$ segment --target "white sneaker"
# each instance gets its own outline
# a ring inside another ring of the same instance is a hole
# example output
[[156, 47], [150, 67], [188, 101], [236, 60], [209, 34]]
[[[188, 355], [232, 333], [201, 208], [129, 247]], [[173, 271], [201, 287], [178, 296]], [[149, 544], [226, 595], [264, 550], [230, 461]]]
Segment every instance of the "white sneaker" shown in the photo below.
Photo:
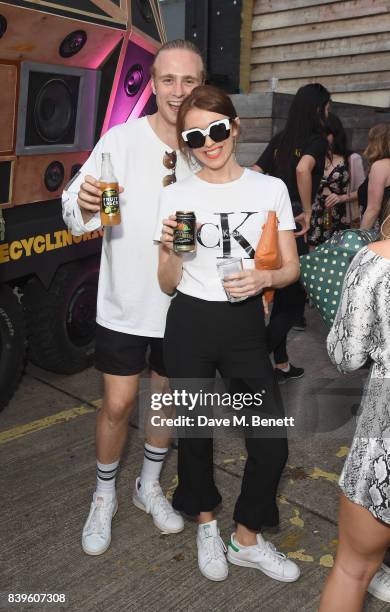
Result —
[[383, 564], [372, 579], [368, 587], [368, 592], [379, 600], [390, 603], [390, 568]]
[[198, 565], [201, 572], [205, 577], [213, 581], [222, 581], [226, 579], [228, 575], [228, 566], [225, 555], [227, 550], [220, 536], [217, 526], [217, 520], [199, 525], [197, 536], [198, 558]]
[[140, 478], [137, 477], [133, 494], [133, 502], [136, 507], [152, 515], [153, 521], [156, 526], [161, 532], [166, 534], [171, 533], [180, 533], [184, 528], [184, 521], [181, 515], [174, 510], [169, 502], [164, 495], [158, 481], [156, 481], [146, 487], [139, 487]]
[[284, 582], [292, 582], [297, 580], [300, 575], [300, 571], [297, 565], [286, 557], [283, 553], [279, 552], [273, 544], [264, 540], [261, 536], [257, 535], [257, 544], [255, 545], [244, 547], [237, 543], [235, 539], [235, 534], [232, 534], [228, 547], [227, 559], [233, 564], [258, 569], [268, 576], [276, 580]]
[[100, 493], [98, 496], [96, 492], [94, 492], [89, 514], [82, 533], [82, 547], [85, 553], [91, 555], [99, 555], [104, 553], [110, 545], [111, 541], [111, 523], [113, 516], [117, 513], [118, 505], [116, 495]]

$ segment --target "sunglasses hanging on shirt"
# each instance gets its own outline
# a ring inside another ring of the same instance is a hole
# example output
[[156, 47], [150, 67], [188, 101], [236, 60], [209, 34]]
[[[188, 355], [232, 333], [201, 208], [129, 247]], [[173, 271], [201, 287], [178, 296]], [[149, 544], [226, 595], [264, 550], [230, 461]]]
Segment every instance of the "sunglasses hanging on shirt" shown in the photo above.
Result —
[[183, 131], [181, 135], [183, 139], [191, 149], [200, 148], [204, 146], [206, 141], [206, 137], [209, 136], [214, 142], [218, 143], [227, 139], [230, 135], [230, 126], [232, 119], [227, 117], [226, 119], [218, 120], [211, 123], [206, 129], [194, 128]]
[[168, 175], [163, 178], [163, 186], [165, 187], [176, 182], [176, 174], [175, 174], [177, 159], [177, 154], [175, 150], [171, 152], [165, 152], [163, 159], [163, 164], [166, 169], [171, 170], [171, 174]]

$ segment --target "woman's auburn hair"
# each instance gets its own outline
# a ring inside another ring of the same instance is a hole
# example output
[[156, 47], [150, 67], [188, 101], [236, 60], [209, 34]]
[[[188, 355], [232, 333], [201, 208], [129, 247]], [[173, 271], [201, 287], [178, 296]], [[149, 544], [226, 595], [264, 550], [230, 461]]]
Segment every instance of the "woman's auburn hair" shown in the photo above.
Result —
[[191, 159], [191, 153], [182, 136], [182, 133], [185, 129], [185, 118], [189, 111], [193, 108], [221, 114], [233, 120], [237, 117], [237, 113], [233, 104], [228, 94], [216, 87], [209, 85], [200, 85], [193, 89], [191, 93], [183, 102], [180, 107], [176, 124], [179, 149], [188, 161]]
[[374, 162], [383, 159], [390, 158], [390, 124], [383, 123], [372, 127], [369, 132], [368, 137], [368, 144], [363, 154], [366, 159], [368, 164], [368, 168], [370, 168]]

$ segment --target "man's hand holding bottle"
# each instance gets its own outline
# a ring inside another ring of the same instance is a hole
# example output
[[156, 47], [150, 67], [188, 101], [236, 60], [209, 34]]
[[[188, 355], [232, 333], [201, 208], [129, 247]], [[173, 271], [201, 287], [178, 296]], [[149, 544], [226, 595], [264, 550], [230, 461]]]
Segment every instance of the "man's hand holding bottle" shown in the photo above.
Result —
[[[95, 214], [101, 210], [101, 203], [102, 191], [99, 180], [89, 175], [86, 175], [78, 193], [77, 203], [81, 211], [84, 223], [87, 223]], [[124, 189], [122, 186], [119, 186], [119, 193], [123, 193]]]

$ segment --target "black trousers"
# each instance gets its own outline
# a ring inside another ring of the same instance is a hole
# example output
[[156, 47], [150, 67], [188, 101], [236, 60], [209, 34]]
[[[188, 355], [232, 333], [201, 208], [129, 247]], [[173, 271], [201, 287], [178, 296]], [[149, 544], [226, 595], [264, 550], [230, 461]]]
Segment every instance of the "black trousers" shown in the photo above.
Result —
[[[224, 302], [210, 302], [190, 297], [179, 293], [172, 301], [168, 312], [164, 344], [164, 361], [173, 389], [191, 386], [195, 390], [198, 380], [214, 379], [217, 369], [225, 379], [233, 380], [254, 392], [266, 390], [263, 415], [284, 416], [283, 405], [266, 347], [264, 316], [261, 298], [257, 297], [235, 304]], [[251, 428], [245, 428], [247, 457], [240, 494], [235, 505], [234, 520], [257, 532], [264, 526], [276, 526], [280, 520], [276, 500], [277, 487], [288, 456], [287, 440], [282, 431], [279, 437], [258, 437]], [[213, 464], [213, 439], [188, 437], [179, 437], [178, 458], [178, 486], [173, 497], [174, 508], [194, 517], [203, 511], [212, 511], [222, 500], [214, 481]]]
[[[289, 286], [276, 290], [270, 320], [267, 329], [267, 344], [269, 353], [273, 353], [275, 364], [284, 363], [288, 361], [287, 346], [287, 334], [295, 323], [304, 316], [304, 312], [306, 299], [306, 292], [301, 283], [298, 281]], [[299, 256], [309, 252], [309, 247], [302, 237], [298, 237], [296, 241]]]

